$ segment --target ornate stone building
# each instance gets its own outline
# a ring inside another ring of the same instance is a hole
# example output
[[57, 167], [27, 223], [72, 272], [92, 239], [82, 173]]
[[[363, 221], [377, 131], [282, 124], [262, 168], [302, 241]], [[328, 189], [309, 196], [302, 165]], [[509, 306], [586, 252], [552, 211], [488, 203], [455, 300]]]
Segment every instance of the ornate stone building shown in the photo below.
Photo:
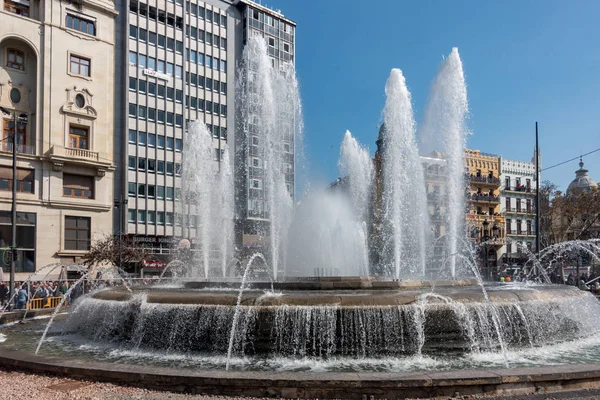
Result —
[[56, 262], [76, 262], [89, 248], [95, 237], [112, 233], [113, 192], [114, 54], [116, 13], [113, 2], [104, 0], [56, 1], [3, 0], [0, 9], [0, 100], [3, 129], [0, 148], [0, 264], [6, 273], [10, 265], [8, 247], [11, 243], [12, 137], [16, 133], [17, 142], [17, 280], [45, 265]]

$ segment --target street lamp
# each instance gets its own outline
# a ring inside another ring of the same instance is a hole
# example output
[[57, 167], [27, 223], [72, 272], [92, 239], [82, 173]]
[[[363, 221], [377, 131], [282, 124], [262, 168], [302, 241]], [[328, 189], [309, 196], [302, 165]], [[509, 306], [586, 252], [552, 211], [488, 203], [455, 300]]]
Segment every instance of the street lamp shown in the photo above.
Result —
[[[3, 107], [0, 107], [0, 111], [5, 114], [13, 117], [12, 153], [12, 187], [11, 226], [12, 230], [11, 253], [10, 282], [9, 283], [10, 287], [9, 298], [13, 303], [14, 299], [15, 281], [17, 250], [17, 245], [16, 241], [17, 235], [16, 231], [17, 209], [16, 201], [17, 185], [17, 147], [18, 125], [19, 123], [26, 124], [28, 123], [28, 115], [24, 113], [19, 114], [15, 111], [11, 111]], [[9, 304], [10, 308], [13, 305]]]

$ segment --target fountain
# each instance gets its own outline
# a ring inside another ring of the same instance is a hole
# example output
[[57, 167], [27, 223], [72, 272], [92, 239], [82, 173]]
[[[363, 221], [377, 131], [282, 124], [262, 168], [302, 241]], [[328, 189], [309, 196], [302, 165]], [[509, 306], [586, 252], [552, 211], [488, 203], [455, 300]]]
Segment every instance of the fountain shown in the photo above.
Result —
[[[467, 392], [531, 386], [533, 371], [523, 380], [512, 368], [600, 361], [600, 305], [590, 293], [571, 286], [542, 283], [483, 283], [477, 261], [478, 248], [468, 240], [464, 219], [464, 187], [462, 162], [468, 105], [461, 61], [456, 49], [444, 60], [434, 84], [423, 127], [418, 132], [412, 111], [411, 96], [401, 69], [393, 69], [387, 82], [382, 134], [383, 162], [377, 171], [367, 150], [346, 131], [341, 144], [339, 166], [343, 178], [329, 188], [311, 189], [295, 206], [286, 165], [291, 161], [280, 139], [300, 125], [298, 87], [293, 68], [272, 69], [263, 39], [250, 37], [239, 73], [238, 104], [242, 118], [238, 128], [260, 144], [257, 165], [235, 165], [260, 178], [262, 185], [252, 209], [265, 218], [266, 252], [245, 259], [233, 250], [233, 182], [226, 151], [220, 163], [214, 163], [212, 139], [202, 121], [189, 125], [183, 171], [186, 192], [196, 200], [188, 212], [197, 216], [201, 255], [191, 261], [173, 261], [166, 270], [179, 285], [105, 289], [79, 299], [66, 317], [53, 316], [38, 344], [37, 329], [10, 327], [0, 352], [18, 349], [43, 354], [31, 362], [49, 362], [44, 354], [59, 355], [62, 359], [94, 358], [105, 363], [119, 363], [119, 371], [138, 371], [134, 379], [145, 384], [172, 385], [185, 389], [234, 394], [303, 397], [414, 396], [455, 395], [454, 385], [467, 385]], [[448, 192], [445, 200], [447, 233], [444, 238], [434, 237], [428, 215], [424, 178], [417, 142], [417, 131], [422, 146], [440, 146], [446, 156]], [[537, 255], [530, 254], [530, 269], [541, 276], [567, 254], [577, 250], [600, 262], [598, 240], [554, 245]], [[510, 369], [474, 372], [471, 381], [449, 371], [496, 368]], [[442, 242], [445, 258], [435, 258], [429, 249]], [[410, 372], [419, 371], [418, 378], [400, 377], [384, 372]], [[271, 272], [265, 275], [253, 272], [259, 260]], [[60, 368], [81, 377], [81, 369]], [[103, 371], [103, 364], [95, 364], [89, 371]], [[106, 379], [125, 379], [109, 371]], [[369, 255], [373, 250], [378, 251], [377, 263]], [[535, 382], [549, 382], [547, 375]]]

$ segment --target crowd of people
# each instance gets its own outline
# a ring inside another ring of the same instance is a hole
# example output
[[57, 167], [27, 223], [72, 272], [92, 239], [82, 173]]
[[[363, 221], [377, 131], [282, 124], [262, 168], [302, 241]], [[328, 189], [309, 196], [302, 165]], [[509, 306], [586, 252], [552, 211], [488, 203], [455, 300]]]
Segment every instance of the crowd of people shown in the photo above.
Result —
[[[548, 274], [549, 282], [556, 284], [563, 284], [576, 286], [583, 290], [588, 290], [594, 293], [600, 294], [600, 279], [592, 272], [579, 274], [571, 273], [566, 277], [565, 277], [553, 271]], [[531, 282], [542, 283], [547, 282], [546, 278], [540, 275], [532, 274], [528, 274], [522, 271], [511, 274], [508, 273], [500, 274], [499, 281], [503, 283], [508, 282]]]
[[[14, 309], [25, 309], [27, 304], [30, 300], [39, 299], [45, 300], [49, 298], [68, 296], [67, 301], [72, 302], [80, 296], [89, 292], [107, 287], [119, 286], [123, 284], [123, 280], [88, 279], [81, 281], [46, 281], [16, 282], [14, 292]], [[10, 289], [9, 282], [0, 282], [0, 310], [5, 308], [6, 304], [10, 301]]]

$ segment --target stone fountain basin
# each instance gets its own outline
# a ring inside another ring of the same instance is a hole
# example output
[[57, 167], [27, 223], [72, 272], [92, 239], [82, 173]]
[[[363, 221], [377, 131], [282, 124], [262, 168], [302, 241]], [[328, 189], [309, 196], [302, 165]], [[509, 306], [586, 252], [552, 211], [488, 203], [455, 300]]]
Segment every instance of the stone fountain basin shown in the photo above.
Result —
[[[370, 277], [328, 277], [306, 280], [275, 282], [253, 282], [243, 291], [241, 305], [258, 307], [303, 306], [369, 307], [410, 305], [421, 301], [424, 294], [431, 293], [424, 302], [429, 305], [443, 307], [448, 301], [466, 303], [486, 303], [482, 288], [473, 280], [435, 281], [379, 281]], [[230, 306], [236, 306], [239, 293], [239, 282], [230, 282], [199, 281], [186, 283], [184, 288], [135, 288], [130, 292], [123, 288], [108, 289], [94, 294], [94, 299], [113, 301], [130, 301], [134, 296], [144, 293], [146, 303]], [[584, 292], [562, 285], [487, 284], [485, 287], [491, 303], [512, 303], [541, 300], [546, 301], [575, 296], [584, 295]]]

